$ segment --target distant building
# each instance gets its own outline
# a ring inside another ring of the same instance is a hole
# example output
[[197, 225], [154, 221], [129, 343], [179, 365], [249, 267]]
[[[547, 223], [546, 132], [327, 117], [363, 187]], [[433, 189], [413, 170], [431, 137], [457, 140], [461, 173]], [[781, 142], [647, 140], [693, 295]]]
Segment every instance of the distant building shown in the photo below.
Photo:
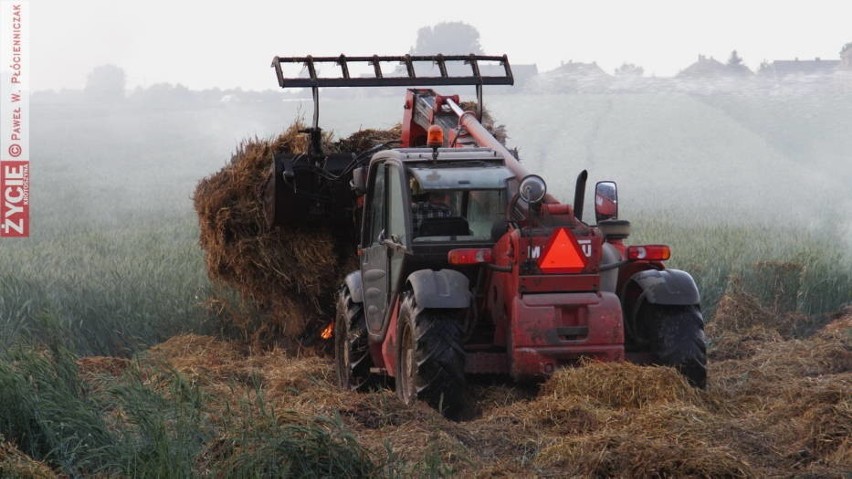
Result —
[[792, 75], [829, 75], [834, 73], [840, 67], [841, 61], [837, 60], [824, 60], [820, 58], [816, 58], [812, 60], [800, 60], [797, 57], [793, 60], [776, 60], [770, 63], [764, 63], [758, 72], [763, 75], [785, 76]]
[[613, 81], [613, 77], [600, 68], [595, 62], [587, 63], [569, 61], [552, 70], [539, 74], [533, 81], [529, 82], [529, 86], [533, 91], [557, 93], [562, 92], [593, 92], [606, 90]]
[[612, 77], [598, 66], [596, 62], [586, 63], [569, 61], [568, 63], [563, 63], [555, 69], [545, 73], [546, 75], [558, 77], [565, 77], [575, 79], [588, 81], [607, 80]]
[[711, 57], [707, 57], [703, 55], [699, 55], [697, 61], [677, 74], [677, 78], [713, 78], [730, 77], [747, 76], [752, 75], [752, 71], [744, 65], [740, 63], [734, 64], [730, 63], [726, 64], [718, 61]]
[[[502, 88], [496, 89], [499, 91], [518, 91], [519, 87], [523, 86], [531, 79], [538, 75], [537, 64], [511, 64], [511, 69], [514, 82], [514, 87]], [[480, 73], [484, 76], [501, 76], [505, 74], [503, 65], [480, 65]]]

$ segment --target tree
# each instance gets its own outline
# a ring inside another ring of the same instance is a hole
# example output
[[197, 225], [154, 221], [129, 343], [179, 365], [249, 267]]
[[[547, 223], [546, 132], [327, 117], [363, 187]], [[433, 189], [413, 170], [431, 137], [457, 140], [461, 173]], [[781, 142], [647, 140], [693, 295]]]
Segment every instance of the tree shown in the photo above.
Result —
[[479, 41], [479, 34], [475, 27], [461, 22], [441, 22], [432, 27], [424, 27], [419, 29], [416, 44], [411, 53], [417, 55], [452, 54], [484, 54]]
[[633, 76], [640, 77], [644, 74], [644, 70], [641, 66], [637, 66], [633, 64], [628, 63], [624, 63], [619, 67], [615, 69], [614, 74], [617, 76]]
[[726, 68], [727, 68], [726, 74], [730, 74], [740, 76], [747, 76], [754, 73], [743, 63], [743, 59], [739, 56], [736, 50], [733, 50], [727, 62]]
[[190, 91], [186, 86], [179, 84], [175, 85], [168, 83], [156, 83], [144, 89], [138, 87], [130, 97], [133, 102], [150, 107], [173, 107], [177, 108], [184, 107], [191, 105], [196, 98], [196, 94]]
[[119, 100], [124, 98], [125, 94], [126, 76], [124, 70], [112, 64], [108, 64], [96, 67], [88, 74], [85, 90], [86, 94], [104, 100]]
[[742, 58], [738, 55], [736, 50], [733, 50], [727, 62], [728, 66], [738, 67], [743, 62]]

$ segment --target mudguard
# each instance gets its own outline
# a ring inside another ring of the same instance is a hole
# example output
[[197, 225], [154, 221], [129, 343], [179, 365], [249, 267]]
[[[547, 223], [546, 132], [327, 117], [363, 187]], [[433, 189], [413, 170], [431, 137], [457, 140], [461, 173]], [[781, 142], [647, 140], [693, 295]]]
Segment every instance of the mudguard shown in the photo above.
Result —
[[425, 308], [455, 309], [468, 308], [471, 302], [471, 296], [468, 278], [463, 274], [457, 271], [448, 269], [436, 270], [418, 270], [409, 275], [407, 281], [410, 285], [414, 295], [416, 304], [420, 307]]
[[359, 271], [355, 271], [348, 274], [345, 279], [345, 284], [349, 290], [351, 296], [351, 300], [355, 303], [363, 303], [363, 289], [360, 269]]
[[700, 301], [700, 294], [696, 284], [690, 274], [682, 270], [670, 269], [663, 270], [645, 270], [632, 276], [630, 282], [635, 283], [642, 290], [641, 296], [647, 303], [662, 305], [698, 305]]
[[[600, 271], [600, 287], [601, 291], [616, 293], [617, 288], [618, 276], [619, 272], [617, 268], [613, 268], [606, 271]], [[611, 244], [605, 241], [602, 245], [602, 253], [601, 264], [603, 265], [619, 263], [622, 259], [621, 255], [617, 249]]]

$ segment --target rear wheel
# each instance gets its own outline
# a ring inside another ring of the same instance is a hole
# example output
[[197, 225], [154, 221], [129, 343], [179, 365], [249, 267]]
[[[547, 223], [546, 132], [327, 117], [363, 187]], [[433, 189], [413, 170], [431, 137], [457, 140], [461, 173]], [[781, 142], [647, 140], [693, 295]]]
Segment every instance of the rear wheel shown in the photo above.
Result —
[[349, 287], [343, 287], [338, 298], [334, 331], [335, 361], [338, 383], [342, 388], [350, 390], [365, 390], [370, 384], [370, 369], [372, 365], [372, 359], [370, 355], [366, 322], [363, 310], [363, 303], [353, 303]]
[[645, 328], [655, 363], [674, 367], [686, 377], [691, 385], [702, 389], [706, 387], [707, 375], [707, 357], [703, 318], [697, 306], [680, 306], [645, 304], [640, 312], [641, 323]]
[[404, 297], [400, 309], [398, 324], [398, 337], [396, 390], [398, 396], [405, 403], [411, 406], [418, 398], [425, 401], [446, 416], [452, 418], [458, 415], [462, 410], [465, 385], [464, 369], [465, 365], [465, 353], [462, 346], [464, 310], [440, 309], [424, 309], [417, 306], [411, 293], [407, 293]]

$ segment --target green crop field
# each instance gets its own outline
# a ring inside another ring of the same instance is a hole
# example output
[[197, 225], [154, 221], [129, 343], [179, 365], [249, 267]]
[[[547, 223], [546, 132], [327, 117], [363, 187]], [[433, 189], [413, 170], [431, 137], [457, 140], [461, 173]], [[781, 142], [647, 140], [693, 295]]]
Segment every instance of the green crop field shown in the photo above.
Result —
[[[170, 477], [165, 471], [189, 471], [211, 425], [199, 412], [199, 392], [176, 373], [161, 379], [171, 390], [169, 402], [141, 384], [139, 375], [129, 375], [109, 391], [86, 391], [71, 369], [75, 357], [94, 355], [131, 357], [178, 333], [217, 333], [223, 327], [203, 305], [215, 290], [206, 274], [191, 197], [197, 181], [223, 167], [242, 138], [273, 136], [299, 117], [310, 118], [310, 103], [216, 103], [178, 107], [121, 104], [94, 107], [81, 100], [34, 96], [32, 103], [32, 238], [2, 241], [0, 260], [0, 431], [16, 436], [25, 451], [73, 477], [92, 471], [121, 475]], [[700, 287], [705, 320], [710, 322], [722, 295], [740, 287], [788, 312], [804, 313], [814, 326], [852, 300], [852, 134], [852, 94], [786, 96], [729, 94], [699, 96], [676, 93], [487, 96], [484, 105], [509, 134], [508, 146], [518, 148], [523, 165], [547, 179], [551, 193], [566, 202], [573, 198], [574, 180], [582, 169], [589, 170], [589, 193], [597, 179], [618, 181], [621, 217], [632, 222], [631, 243], [666, 243], [673, 247], [671, 266], [691, 272]], [[362, 452], [352, 445], [339, 424], [333, 422], [293, 432], [270, 419], [259, 398], [248, 406], [258, 418], [239, 440], [249, 443], [269, 434], [279, 441], [308, 437], [303, 454], [322, 454], [327, 472], [343, 474], [365, 470]], [[331, 99], [322, 103], [321, 126], [341, 137], [363, 128], [388, 128], [402, 119], [401, 95], [374, 99]], [[250, 477], [263, 476], [262, 453], [217, 466], [217, 471]], [[134, 427], [116, 432], [111, 416], [99, 413], [107, 400], [120, 402]], [[419, 472], [441, 469], [429, 457], [417, 466]]]

